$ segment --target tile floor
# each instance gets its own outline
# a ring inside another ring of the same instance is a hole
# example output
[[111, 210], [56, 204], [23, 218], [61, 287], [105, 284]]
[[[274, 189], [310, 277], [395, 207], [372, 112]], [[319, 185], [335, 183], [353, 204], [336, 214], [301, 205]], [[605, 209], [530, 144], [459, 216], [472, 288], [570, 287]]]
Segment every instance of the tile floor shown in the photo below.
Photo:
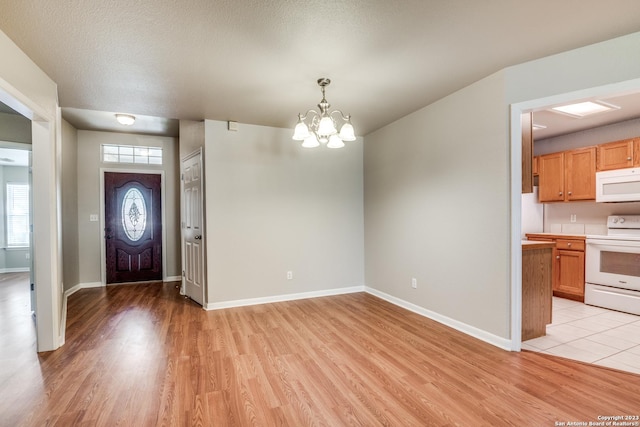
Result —
[[582, 303], [561, 298], [553, 297], [553, 307], [552, 324], [547, 326], [547, 335], [526, 341], [521, 344], [523, 349], [550, 354], [603, 366], [640, 374], [640, 316], [633, 315], [586, 305]]

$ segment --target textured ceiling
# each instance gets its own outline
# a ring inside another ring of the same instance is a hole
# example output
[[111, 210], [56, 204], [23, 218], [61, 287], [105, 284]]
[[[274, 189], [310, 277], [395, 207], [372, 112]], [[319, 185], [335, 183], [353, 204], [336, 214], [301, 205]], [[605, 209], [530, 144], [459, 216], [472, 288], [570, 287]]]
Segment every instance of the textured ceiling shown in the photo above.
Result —
[[320, 0], [191, 0], [120, 0], [82, 1], [0, 0], [0, 28], [58, 84], [60, 106], [68, 108], [127, 113], [172, 119], [214, 119], [281, 127], [294, 127], [296, 114], [314, 106], [321, 98], [315, 79], [326, 76], [333, 80], [326, 93], [332, 106], [352, 115], [357, 134], [364, 135], [504, 67], [640, 30], [640, 2], [636, 0], [548, 0], [526, 1], [502, 0]]

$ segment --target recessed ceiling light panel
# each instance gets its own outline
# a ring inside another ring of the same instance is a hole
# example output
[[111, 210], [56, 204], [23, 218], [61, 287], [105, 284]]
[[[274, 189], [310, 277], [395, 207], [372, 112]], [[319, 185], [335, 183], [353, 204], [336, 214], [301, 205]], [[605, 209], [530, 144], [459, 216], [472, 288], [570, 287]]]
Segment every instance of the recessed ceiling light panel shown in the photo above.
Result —
[[115, 114], [117, 120], [120, 124], [128, 126], [134, 124], [136, 118], [132, 115], [124, 114]]
[[585, 101], [582, 102], [564, 105], [551, 108], [551, 111], [571, 116], [577, 118], [581, 118], [618, 109], [620, 109], [620, 107], [600, 101]]

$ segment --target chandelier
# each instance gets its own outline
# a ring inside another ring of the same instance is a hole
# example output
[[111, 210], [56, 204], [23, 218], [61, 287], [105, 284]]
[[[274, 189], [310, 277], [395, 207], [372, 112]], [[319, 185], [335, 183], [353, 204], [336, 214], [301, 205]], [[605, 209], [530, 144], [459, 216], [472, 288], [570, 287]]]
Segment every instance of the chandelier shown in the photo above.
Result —
[[[303, 141], [302, 146], [308, 148], [318, 147], [320, 143], [325, 144], [330, 148], [341, 148], [345, 146], [344, 141], [354, 141], [356, 138], [354, 133], [354, 129], [350, 121], [351, 116], [343, 114], [340, 110], [329, 111], [330, 106], [325, 97], [325, 87], [329, 85], [331, 81], [327, 78], [321, 78], [316, 81], [322, 90], [322, 99], [318, 105], [319, 112], [313, 109], [308, 110], [305, 114], [298, 114], [298, 121], [296, 125], [292, 139], [295, 140]], [[344, 122], [338, 134], [336, 118]]]

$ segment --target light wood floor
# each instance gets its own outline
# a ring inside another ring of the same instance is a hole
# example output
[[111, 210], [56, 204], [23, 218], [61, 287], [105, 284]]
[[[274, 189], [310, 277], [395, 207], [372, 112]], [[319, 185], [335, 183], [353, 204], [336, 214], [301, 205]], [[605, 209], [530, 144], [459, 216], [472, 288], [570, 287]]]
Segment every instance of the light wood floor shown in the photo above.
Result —
[[640, 415], [640, 376], [529, 352], [508, 353], [364, 293], [207, 312], [179, 296], [174, 284], [147, 284], [81, 290], [69, 298], [66, 345], [54, 352], [36, 355], [33, 324], [28, 317], [4, 311], [13, 303], [0, 296], [2, 330], [0, 354], [0, 426], [156, 426], [276, 426], [371, 426], [380, 425], [403, 426], [553, 426], [555, 421], [596, 421], [599, 415]]

